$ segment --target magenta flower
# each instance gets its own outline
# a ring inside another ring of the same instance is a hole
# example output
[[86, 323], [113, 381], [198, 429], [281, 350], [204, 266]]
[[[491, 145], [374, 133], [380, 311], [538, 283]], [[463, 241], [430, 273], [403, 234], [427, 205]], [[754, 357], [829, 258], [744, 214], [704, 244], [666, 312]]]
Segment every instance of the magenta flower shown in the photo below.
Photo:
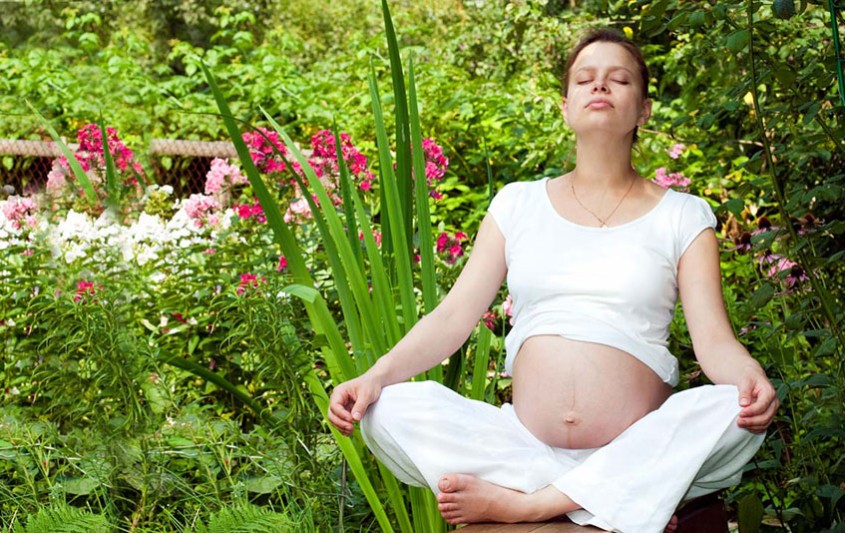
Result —
[[77, 283], [77, 287], [73, 298], [74, 302], [79, 302], [87, 296], [96, 294], [98, 290], [102, 289], [102, 286], [97, 286], [92, 282], [82, 280]]
[[[326, 174], [335, 177], [339, 176], [339, 168], [334, 134], [331, 130], [325, 129], [317, 132], [311, 139], [312, 150], [312, 157], [309, 162], [319, 176]], [[366, 191], [371, 189], [374, 176], [367, 168], [367, 158], [352, 144], [350, 134], [342, 132], [338, 135], [341, 140], [341, 155], [354, 179], [358, 181], [359, 188]]]
[[483, 317], [483, 321], [486, 327], [492, 331], [495, 331], [496, 321], [498, 317], [495, 310], [491, 310], [484, 313]]
[[267, 281], [264, 277], [260, 278], [256, 275], [249, 273], [245, 273], [240, 276], [239, 284], [236, 292], [239, 296], [245, 294], [248, 290], [260, 288], [258, 287]]
[[440, 182], [444, 179], [445, 173], [449, 164], [449, 160], [444, 156], [442, 148], [431, 139], [425, 138], [422, 143], [425, 161], [425, 173], [427, 185], [430, 189], [430, 196], [436, 200], [440, 200], [444, 195], [437, 188]]
[[288, 266], [288, 262], [285, 256], [284, 255], [280, 255], [278, 264], [277, 268], [277, 272], [282, 272]]
[[246, 132], [241, 136], [250, 150], [250, 155], [254, 164], [260, 172], [265, 173], [283, 172], [288, 168], [282, 156], [287, 156], [288, 152], [284, 145], [280, 140], [277, 132], [259, 126], [255, 132]]
[[458, 232], [451, 237], [446, 232], [442, 232], [436, 242], [436, 249], [438, 253], [444, 255], [444, 261], [448, 264], [454, 264], [459, 257], [463, 256], [464, 252], [462, 244], [468, 237], [462, 232]]
[[258, 200], [255, 200], [253, 204], [234, 204], [233, 208], [236, 213], [241, 219], [246, 220], [253, 218], [259, 223], [266, 223], [266, 216]]

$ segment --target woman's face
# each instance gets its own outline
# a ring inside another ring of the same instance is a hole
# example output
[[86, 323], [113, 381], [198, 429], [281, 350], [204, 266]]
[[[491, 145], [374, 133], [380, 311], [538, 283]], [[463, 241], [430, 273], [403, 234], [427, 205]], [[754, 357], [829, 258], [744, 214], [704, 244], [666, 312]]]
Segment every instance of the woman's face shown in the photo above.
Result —
[[651, 101], [642, 97], [643, 89], [637, 62], [624, 47], [612, 42], [595, 42], [582, 49], [571, 67], [567, 95], [564, 99], [562, 109], [565, 120], [577, 135], [593, 132], [604, 132], [610, 134], [632, 134], [635, 127], [644, 124], [651, 114]]

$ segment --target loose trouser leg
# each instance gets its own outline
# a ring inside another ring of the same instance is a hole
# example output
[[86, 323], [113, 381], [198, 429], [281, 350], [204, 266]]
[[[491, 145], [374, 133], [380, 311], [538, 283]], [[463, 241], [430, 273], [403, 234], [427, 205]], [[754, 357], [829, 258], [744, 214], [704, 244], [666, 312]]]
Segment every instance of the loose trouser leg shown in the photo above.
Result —
[[598, 450], [579, 465], [552, 482], [555, 487], [582, 506], [584, 510], [568, 514], [575, 522], [630, 533], [662, 532], [680, 501], [731, 486], [739, 481], [743, 468], [761, 445], [764, 438], [737, 427], [736, 422], [739, 410], [737, 387], [727, 385], [698, 387], [672, 395], [662, 406], [634, 424], [612, 442]]
[[510, 405], [498, 408], [486, 403], [467, 399], [435, 382], [398, 383], [383, 389], [380, 399], [369, 407], [361, 425], [362, 434], [368, 447], [402, 482], [417, 486], [428, 486], [433, 492], [438, 493], [437, 483], [443, 475], [451, 473], [471, 474], [495, 484], [529, 493], [548, 485], [550, 481], [576, 465], [591, 450], [574, 450], [567, 454], [558, 453], [538, 440], [519, 422]]

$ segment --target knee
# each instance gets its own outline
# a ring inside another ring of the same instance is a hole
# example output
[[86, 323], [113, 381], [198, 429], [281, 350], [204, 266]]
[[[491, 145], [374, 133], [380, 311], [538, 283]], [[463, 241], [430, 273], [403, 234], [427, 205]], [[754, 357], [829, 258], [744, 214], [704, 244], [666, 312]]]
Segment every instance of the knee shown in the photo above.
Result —
[[383, 388], [377, 401], [370, 405], [361, 421], [360, 428], [365, 439], [377, 440], [381, 434], [401, 421], [406, 419], [423, 405], [435, 394], [438, 388], [443, 386], [435, 382], [427, 381], [423, 382], [404, 382], [391, 385]]

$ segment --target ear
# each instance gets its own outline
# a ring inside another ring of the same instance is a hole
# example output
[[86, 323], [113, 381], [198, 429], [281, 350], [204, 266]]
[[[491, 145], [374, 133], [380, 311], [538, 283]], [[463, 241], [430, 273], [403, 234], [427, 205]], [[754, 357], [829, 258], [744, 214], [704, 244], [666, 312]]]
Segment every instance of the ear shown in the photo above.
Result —
[[648, 121], [651, 116], [652, 110], [652, 103], [651, 99], [646, 98], [642, 105], [641, 116], [637, 123], [638, 126], [642, 126]]
[[561, 112], [565, 122], [569, 125], [568, 118], [568, 108], [567, 99], [566, 97], [562, 97], [561, 106]]

